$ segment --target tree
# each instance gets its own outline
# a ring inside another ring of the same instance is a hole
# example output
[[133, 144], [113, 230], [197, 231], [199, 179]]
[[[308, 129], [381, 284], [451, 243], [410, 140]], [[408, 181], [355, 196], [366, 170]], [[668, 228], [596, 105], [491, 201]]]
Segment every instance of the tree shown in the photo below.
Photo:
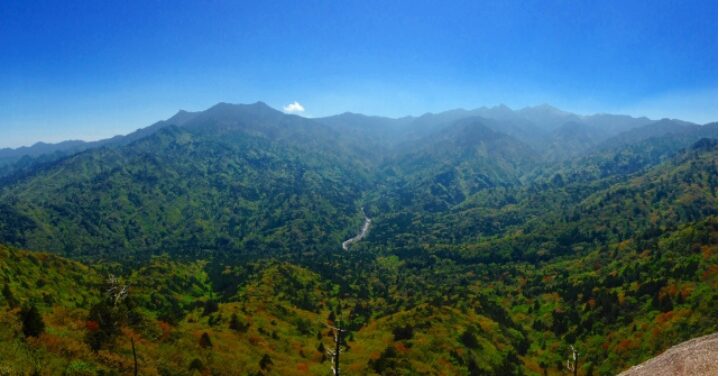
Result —
[[247, 327], [241, 323], [240, 322], [238, 317], [237, 314], [233, 313], [230, 320], [229, 324], [229, 328], [237, 332], [243, 331], [247, 330]]
[[204, 368], [204, 366], [201, 360], [197, 358], [196, 358], [192, 360], [188, 368], [191, 371], [197, 371], [199, 372], [203, 370]]
[[566, 361], [566, 367], [569, 371], [573, 373], [573, 376], [577, 376], [578, 368], [578, 358], [580, 354], [573, 345], [570, 345], [569, 352], [569, 356], [567, 360]]
[[131, 302], [128, 298], [129, 286], [123, 283], [111, 274], [107, 279], [103, 291], [102, 300], [91, 307], [87, 320], [86, 325], [87, 332], [86, 337], [86, 341], [92, 350], [96, 351], [101, 349], [105, 345], [109, 343], [111, 344], [120, 333], [122, 325], [130, 321], [134, 314]]
[[399, 364], [397, 357], [397, 352], [393, 346], [388, 346], [381, 354], [379, 358], [374, 360], [372, 359], [368, 362], [369, 366], [378, 373], [383, 374], [385, 370], [392, 370], [397, 369]]
[[91, 307], [86, 324], [87, 331], [86, 341], [92, 350], [96, 351], [103, 347], [106, 343], [112, 342], [120, 333], [120, 323], [121, 319], [117, 311], [108, 301], [104, 300]]
[[548, 368], [547, 362], [546, 364], [545, 361], [541, 360], [539, 363], [540, 368], [543, 370], [543, 376], [547, 376], [547, 372]]
[[477, 364], [474, 358], [471, 357], [468, 362], [468, 369], [470, 376], [479, 376], [483, 374], [482, 371]]
[[210, 337], [207, 332], [204, 332], [201, 336], [199, 342], [200, 346], [203, 348], [210, 348], [212, 347], [212, 343]]
[[138, 366], [137, 357], [134, 340], [132, 337], [130, 337], [132, 349], [133, 358], [134, 364], [133, 375], [136, 376], [138, 375]]
[[321, 353], [322, 357], [321, 359], [321, 363], [325, 361], [326, 359], [326, 349], [323, 342], [320, 342], [317, 348], [317, 351]]
[[219, 307], [217, 301], [213, 300], [210, 299], [205, 302], [203, 308], [202, 316], [206, 316], [218, 311]]
[[408, 340], [412, 339], [414, 332], [413, 327], [409, 324], [404, 325], [406, 326], [402, 326], [394, 328], [393, 331], [394, 340], [397, 341], [404, 340]]
[[333, 375], [338, 376], [341, 374], [340, 367], [340, 355], [342, 351], [341, 346], [343, 342], [343, 334], [346, 330], [339, 327], [334, 326], [327, 324], [330, 328], [333, 334], [334, 345], [332, 349], [327, 349], [327, 352], [332, 362], [331, 369], [333, 371]]
[[22, 328], [23, 332], [26, 337], [36, 337], [43, 333], [45, 328], [44, 322], [35, 305], [30, 306], [25, 308], [20, 312], [22, 323]]
[[466, 329], [462, 334], [460, 339], [465, 346], [471, 349], [475, 349], [479, 347], [479, 343], [475, 335], [470, 329]]
[[273, 363], [270, 357], [266, 352], [261, 359], [259, 363], [259, 365], [262, 370], [266, 370], [270, 368], [269, 367], [273, 365]]
[[8, 305], [12, 308], [16, 307], [18, 303], [8, 285], [9, 284], [5, 284], [2, 290], [2, 294], [4, 298]]

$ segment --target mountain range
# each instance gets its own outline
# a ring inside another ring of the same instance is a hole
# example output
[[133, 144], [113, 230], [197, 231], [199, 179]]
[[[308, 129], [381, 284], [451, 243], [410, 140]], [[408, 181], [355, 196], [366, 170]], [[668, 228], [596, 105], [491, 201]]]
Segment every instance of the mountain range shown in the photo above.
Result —
[[[581, 375], [617, 373], [687, 339], [717, 331], [717, 122], [702, 125], [671, 119], [654, 120], [618, 115], [577, 115], [545, 105], [514, 110], [501, 106], [392, 118], [347, 113], [318, 119], [289, 115], [258, 102], [253, 104], [220, 103], [204, 111], [183, 112], [127, 135], [94, 142], [70, 141], [0, 151], [0, 283], [4, 285], [0, 306], [6, 325], [0, 332], [0, 366], [29, 372], [41, 362], [53, 374], [110, 374], [132, 370], [130, 346], [139, 346], [142, 374], [321, 374], [328, 369], [325, 349], [331, 342], [325, 324], [342, 325], [347, 331], [343, 364], [350, 374], [408, 375], [413, 374], [527, 375], [562, 374], [571, 344], [581, 350]], [[36, 307], [47, 328], [39, 335], [21, 334], [29, 306]], [[367, 236], [343, 250], [341, 243], [359, 232], [368, 216], [372, 220]], [[121, 302], [106, 293], [120, 283], [130, 288]], [[83, 293], [68, 292], [74, 282]]]

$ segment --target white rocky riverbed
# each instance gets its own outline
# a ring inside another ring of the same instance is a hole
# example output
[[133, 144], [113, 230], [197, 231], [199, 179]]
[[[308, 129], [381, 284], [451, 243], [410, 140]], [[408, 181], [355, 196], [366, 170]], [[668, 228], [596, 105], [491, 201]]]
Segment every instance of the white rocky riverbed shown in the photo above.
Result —
[[371, 222], [371, 219], [366, 216], [365, 217], [365, 221], [361, 230], [357, 235], [349, 239], [345, 240], [342, 244], [342, 248], [347, 251], [349, 247], [352, 243], [357, 242], [361, 240], [366, 236], [369, 231], [370, 226]]

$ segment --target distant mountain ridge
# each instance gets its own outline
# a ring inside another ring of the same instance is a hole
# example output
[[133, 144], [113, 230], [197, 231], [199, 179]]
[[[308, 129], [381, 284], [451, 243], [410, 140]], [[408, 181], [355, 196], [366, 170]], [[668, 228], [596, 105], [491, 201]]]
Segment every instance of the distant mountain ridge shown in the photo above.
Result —
[[[666, 119], [654, 121], [644, 117], [636, 118], [623, 115], [600, 114], [590, 115], [579, 115], [560, 110], [547, 104], [514, 110], [504, 105], [477, 108], [472, 110], [458, 109], [435, 113], [397, 118], [348, 113], [318, 118], [302, 118], [311, 123], [322, 123], [340, 131], [349, 132], [363, 139], [370, 138], [373, 142], [387, 146], [421, 138], [457, 121], [465, 118], [480, 117], [501, 122], [499, 130], [538, 148], [552, 140], [556, 144], [560, 142], [569, 141], [578, 136], [576, 125], [584, 126], [591, 132], [586, 136], [595, 139], [594, 144], [625, 131], [642, 126], [658, 124], [666, 128], [683, 125], [688, 126], [697, 125], [692, 123]], [[171, 117], [130, 133], [96, 141], [69, 140], [56, 143], [39, 142], [30, 146], [0, 149], [0, 166], [13, 163], [24, 157], [37, 157], [53, 153], [63, 155], [101, 146], [124, 144], [143, 137], [161, 128], [171, 124], [183, 127], [191, 127], [213, 116], [222, 124], [221, 117], [229, 121], [232, 114], [253, 112], [261, 118], [276, 120], [284, 116], [297, 116], [284, 114], [272, 108], [263, 102], [257, 102], [252, 104], [239, 104], [219, 103], [204, 111], [192, 112], [181, 110]], [[364, 134], [371, 130], [371, 135]]]
[[[219, 103], [204, 111], [193, 112], [181, 111], [169, 118], [129, 134], [91, 143], [68, 143], [54, 148], [54, 154], [26, 157], [0, 171], [0, 196], [7, 223], [18, 223], [4, 239], [19, 246], [73, 254], [104, 253], [118, 248], [158, 252], [171, 237], [173, 249], [218, 248], [220, 244], [246, 250], [269, 241], [278, 249], [289, 249], [292, 239], [303, 239], [308, 249], [326, 249], [351, 234], [353, 222], [361, 220], [359, 199], [366, 196], [378, 205], [398, 206], [428, 212], [443, 212], [463, 203], [478, 193], [498, 188], [517, 189], [542, 175], [543, 169], [558, 170], [560, 162], [577, 160], [593, 163], [592, 156], [613, 155], [630, 146], [637, 148], [627, 166], [607, 173], [629, 174], [657, 164], [676, 151], [704, 137], [713, 137], [717, 125], [702, 126], [674, 120], [655, 121], [616, 115], [579, 116], [546, 105], [513, 110], [505, 106], [460, 110], [395, 119], [346, 113], [332, 117], [313, 119], [283, 113], [260, 101], [252, 104]], [[210, 225], [209, 237], [202, 238], [197, 227], [180, 231], [194, 236], [189, 238], [177, 232], [178, 219], [164, 218], [168, 212]], [[141, 223], [131, 217], [139, 209], [157, 221]], [[320, 224], [333, 235], [309, 236], [308, 230]], [[102, 220], [105, 210], [125, 214], [112, 223]], [[142, 243], [129, 244], [121, 234], [141, 233]], [[62, 228], [44, 224], [45, 220], [62, 221], [77, 217]], [[261, 239], [247, 236], [257, 228], [263, 228]], [[218, 211], [206, 213], [195, 209], [200, 205]], [[234, 211], [217, 215], [229, 206]], [[102, 225], [93, 224], [88, 218], [96, 218]], [[613, 168], [618, 162], [602, 162]], [[123, 210], [109, 208], [119, 204]]]

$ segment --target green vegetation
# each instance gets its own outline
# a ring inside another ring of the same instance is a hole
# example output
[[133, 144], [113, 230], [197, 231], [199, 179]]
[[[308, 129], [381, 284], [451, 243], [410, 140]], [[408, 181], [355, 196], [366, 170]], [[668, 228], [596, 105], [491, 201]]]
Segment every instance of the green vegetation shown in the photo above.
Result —
[[[499, 130], [502, 124], [473, 117], [459, 122], [418, 118], [426, 133], [406, 144], [393, 140], [390, 133], [364, 137], [360, 130], [330, 131], [320, 122], [275, 113], [257, 104], [244, 107], [221, 105], [202, 113], [182, 113], [143, 137], [67, 155], [6, 167], [0, 187], [0, 251], [0, 374], [121, 375], [133, 372], [135, 352], [140, 375], [329, 374], [328, 349], [334, 348], [331, 326], [343, 327], [341, 366], [345, 374], [372, 375], [462, 374], [475, 375], [561, 375], [572, 344], [580, 352], [579, 375], [609, 375], [638, 363], [676, 343], [717, 330], [717, 140], [702, 137], [708, 128], [682, 128], [683, 132], [657, 134], [657, 129], [677, 129], [669, 122], [591, 144], [563, 126], [551, 136], [568, 142], [573, 158], [561, 158], [556, 143], [539, 152]], [[339, 245], [358, 231], [363, 222], [362, 210], [373, 219], [369, 235], [346, 252]], [[355, 145], [357, 139], [377, 146]]]

